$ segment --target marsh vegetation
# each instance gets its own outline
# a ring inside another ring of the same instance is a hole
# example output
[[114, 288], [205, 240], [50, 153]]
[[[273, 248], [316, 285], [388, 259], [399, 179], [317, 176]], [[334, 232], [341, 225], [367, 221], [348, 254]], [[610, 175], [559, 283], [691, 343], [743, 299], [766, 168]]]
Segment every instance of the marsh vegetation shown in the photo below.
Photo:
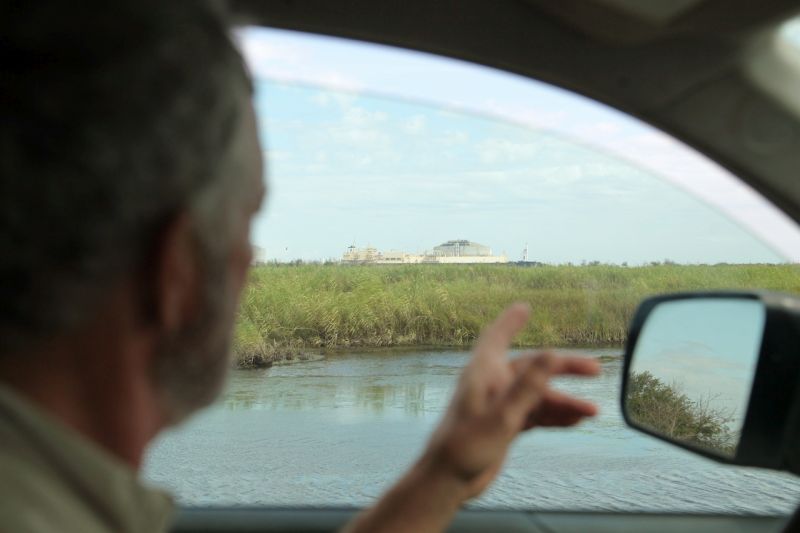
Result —
[[400, 266], [292, 265], [262, 265], [253, 269], [243, 297], [234, 340], [235, 363], [241, 367], [262, 366], [323, 350], [410, 346], [447, 347], [468, 347], [486, 324], [513, 300], [532, 304], [532, 320], [516, 340], [518, 347], [582, 347], [622, 346], [630, 317], [641, 299], [653, 294], [683, 290], [757, 288], [800, 293], [799, 267], [794, 265], [690, 265], [661, 264], [638, 267], [599, 265], [572, 266], [462, 265], [404, 265]]

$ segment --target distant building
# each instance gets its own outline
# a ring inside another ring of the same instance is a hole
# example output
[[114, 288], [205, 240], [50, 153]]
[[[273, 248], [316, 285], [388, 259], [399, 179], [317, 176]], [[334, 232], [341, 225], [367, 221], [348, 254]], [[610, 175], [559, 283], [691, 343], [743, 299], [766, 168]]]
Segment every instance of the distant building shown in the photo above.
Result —
[[421, 263], [432, 264], [474, 264], [507, 263], [509, 259], [504, 255], [496, 256], [492, 255], [491, 248], [480, 244], [465, 240], [452, 240], [435, 247], [433, 251], [429, 251], [422, 254], [413, 254], [401, 251], [393, 251], [381, 252], [370, 246], [360, 249], [351, 244], [342, 256], [342, 263], [351, 264], [417, 264]]
[[252, 264], [262, 264], [268, 262], [267, 251], [263, 248], [255, 245], [251, 247], [253, 252], [252, 255]]
[[382, 253], [381, 264], [413, 264], [422, 262], [425, 256], [416, 254], [412, 254], [400, 251], [389, 251]]
[[354, 245], [350, 245], [347, 249], [342, 258], [342, 262], [355, 263], [374, 263], [380, 261], [382, 258], [382, 254], [373, 247], [369, 246], [362, 249], [357, 249]]
[[434, 255], [438, 257], [459, 257], [468, 256], [479, 257], [492, 256], [491, 248], [483, 245], [466, 240], [451, 240], [434, 247]]

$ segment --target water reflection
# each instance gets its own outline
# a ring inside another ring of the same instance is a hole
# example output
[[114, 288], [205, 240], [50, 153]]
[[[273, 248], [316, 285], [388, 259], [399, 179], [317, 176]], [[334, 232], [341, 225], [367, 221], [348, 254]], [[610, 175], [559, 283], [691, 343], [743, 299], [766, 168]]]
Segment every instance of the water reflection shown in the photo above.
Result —
[[264, 375], [263, 383], [256, 387], [245, 386], [239, 379], [226, 393], [222, 401], [222, 406], [228, 410], [251, 410], [255, 409], [278, 410], [303, 410], [327, 407], [351, 407], [375, 414], [388, 409], [401, 409], [405, 414], [415, 416], [432, 409], [434, 405], [426, 404], [426, 383], [396, 384], [385, 383], [379, 384], [313, 383], [296, 384], [296, 388], [306, 388], [302, 391], [289, 391], [276, 379], [273, 383]]
[[425, 410], [425, 383], [397, 386], [385, 384], [379, 385], [370, 385], [354, 388], [356, 406], [368, 408], [371, 412], [381, 412], [388, 406], [402, 406], [403, 412], [412, 415], [418, 415]]
[[[457, 352], [420, 352], [397, 354], [355, 354], [265, 370], [233, 372], [226, 394], [214, 409], [206, 410], [183, 426], [165, 434], [150, 448], [143, 473], [148, 481], [170, 488], [184, 505], [296, 505], [359, 506], [371, 503], [419, 454], [447, 404], [468, 354]], [[558, 388], [598, 403], [600, 415], [572, 430], [538, 430], [519, 439], [510, 453], [502, 475], [492, 489], [471, 505], [495, 508], [629, 510], [681, 510], [701, 512], [783, 513], [792, 509], [800, 495], [800, 483], [773, 473], [728, 469], [623, 427], [619, 410], [620, 359], [604, 360], [602, 375], [594, 379], [558, 378]], [[609, 351], [586, 355], [608, 355]]]
[[[442, 398], [448, 397], [460, 365], [449, 364], [439, 372], [421, 371], [419, 367], [412, 364], [398, 365], [396, 355], [385, 355], [377, 358], [372, 355], [355, 364], [334, 357], [330, 360], [252, 371], [234, 371], [220, 405], [223, 409], [235, 411], [245, 410], [306, 411], [312, 409], [344, 409], [364, 415], [375, 415], [390, 411], [396, 411], [406, 416], [416, 417], [441, 410]], [[332, 366], [346, 368], [336, 379], [331, 379], [330, 370]], [[389, 361], [393, 362], [392, 371], [381, 374]], [[466, 359], [457, 356], [456, 361]], [[454, 359], [453, 354], [449, 354], [450, 360]]]

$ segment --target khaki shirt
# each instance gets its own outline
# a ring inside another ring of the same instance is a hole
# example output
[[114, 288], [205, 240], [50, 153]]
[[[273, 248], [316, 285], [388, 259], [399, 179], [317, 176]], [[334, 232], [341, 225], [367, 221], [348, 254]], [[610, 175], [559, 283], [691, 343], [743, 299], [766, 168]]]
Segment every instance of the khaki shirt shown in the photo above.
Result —
[[0, 533], [97, 532], [165, 532], [170, 525], [172, 502], [166, 494], [145, 488], [130, 467], [107, 452], [54, 419], [4, 386], [0, 385]]

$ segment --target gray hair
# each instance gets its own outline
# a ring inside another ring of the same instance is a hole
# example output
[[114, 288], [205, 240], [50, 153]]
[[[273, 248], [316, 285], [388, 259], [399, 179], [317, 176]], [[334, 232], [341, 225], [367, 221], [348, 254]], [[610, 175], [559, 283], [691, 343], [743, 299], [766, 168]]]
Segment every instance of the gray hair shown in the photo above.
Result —
[[219, 227], [225, 219], [225, 193], [237, 187], [223, 182], [243, 173], [233, 149], [250, 86], [240, 55], [232, 44], [222, 12], [213, 3], [194, 0], [146, 0], [62, 2], [51, 1], [5, 3], [0, 9], [0, 355], [17, 351], [75, 326], [91, 315], [104, 291], [121, 276], [144, 268], [159, 231], [180, 210], [193, 210], [204, 228]]

